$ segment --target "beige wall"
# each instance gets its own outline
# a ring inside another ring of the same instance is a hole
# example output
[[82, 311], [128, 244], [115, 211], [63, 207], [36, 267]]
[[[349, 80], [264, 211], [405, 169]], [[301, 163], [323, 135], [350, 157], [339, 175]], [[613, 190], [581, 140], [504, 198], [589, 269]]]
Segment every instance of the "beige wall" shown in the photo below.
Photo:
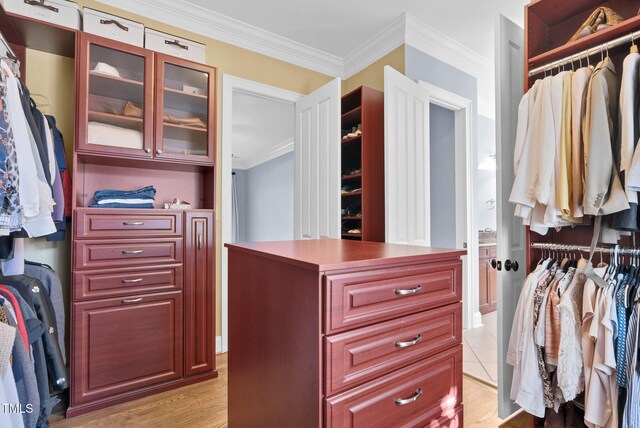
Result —
[[[208, 65], [216, 66], [218, 71], [217, 88], [217, 112], [218, 124], [221, 124], [222, 75], [227, 74], [305, 94], [309, 93], [330, 81], [331, 77], [250, 51], [148, 19], [125, 12], [92, 0], [77, 0], [78, 5], [89, 7], [141, 22], [148, 27], [207, 44], [206, 55]], [[73, 144], [74, 74], [74, 60], [35, 51], [27, 50], [27, 84], [33, 93], [44, 95], [50, 101], [50, 105], [42, 109], [47, 113], [55, 115], [59, 121], [70, 157]], [[69, 242], [58, 244], [47, 243], [43, 240], [32, 240], [28, 245], [28, 257], [44, 262], [49, 261], [59, 272], [63, 279], [69, 279], [70, 259]], [[216, 334], [219, 335], [221, 330], [220, 315], [220, 251], [216, 251], [216, 308]], [[220, 212], [221, 190], [220, 169], [218, 168], [216, 211], [216, 226], [217, 248], [221, 249], [221, 223]], [[221, 147], [221, 126], [218, 126], [216, 159], [220, 159]], [[43, 102], [43, 98], [34, 98], [39, 103]]]
[[343, 81], [343, 95], [363, 85], [382, 91], [384, 90], [384, 66], [389, 65], [404, 74], [405, 70], [405, 46], [402, 45], [361, 71], [357, 73], [347, 80]]

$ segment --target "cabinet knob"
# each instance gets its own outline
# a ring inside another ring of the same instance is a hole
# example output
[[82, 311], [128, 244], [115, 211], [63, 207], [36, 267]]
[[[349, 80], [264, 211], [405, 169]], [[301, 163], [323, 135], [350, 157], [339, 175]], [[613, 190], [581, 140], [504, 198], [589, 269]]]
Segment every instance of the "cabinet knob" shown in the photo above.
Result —
[[162, 150], [158, 149], [157, 148], [156, 153], [157, 155], [161, 155], [162, 154]]
[[151, 149], [149, 148], [145, 148], [144, 150], [147, 154], [151, 153]]

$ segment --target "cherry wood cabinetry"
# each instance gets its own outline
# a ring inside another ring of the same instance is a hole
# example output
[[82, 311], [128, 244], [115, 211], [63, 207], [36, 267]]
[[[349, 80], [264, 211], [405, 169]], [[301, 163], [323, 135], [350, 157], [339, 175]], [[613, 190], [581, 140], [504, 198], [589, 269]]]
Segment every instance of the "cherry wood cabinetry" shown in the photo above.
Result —
[[274, 426], [333, 427], [449, 426], [462, 427], [462, 319], [461, 315], [462, 267], [460, 257], [465, 252], [369, 242], [320, 240], [260, 243], [248, 245], [227, 244], [229, 251], [229, 348], [243, 351], [229, 353], [229, 426], [253, 427]]
[[75, 303], [73, 307], [73, 316], [76, 324], [73, 330], [76, 353], [80, 354], [82, 358], [76, 358], [74, 374], [75, 384], [81, 384], [72, 390], [74, 404], [89, 403], [159, 383], [178, 379], [182, 377], [182, 335], [183, 331], [182, 302], [182, 292], [132, 295], [127, 297]]
[[216, 72], [214, 68], [136, 47], [87, 33], [81, 33], [79, 47], [78, 93], [84, 95], [78, 97], [78, 128], [77, 151], [81, 153], [92, 153], [194, 164], [206, 164], [213, 165], [215, 153], [215, 88]]
[[[341, 145], [342, 191], [342, 235], [343, 239], [385, 242], [384, 171], [384, 93], [368, 87], [362, 86], [343, 96], [341, 102], [341, 125], [343, 136]], [[348, 136], [353, 134], [353, 128], [357, 131], [355, 136]]]
[[[77, 69], [77, 119], [73, 185], [73, 275], [71, 337], [71, 368], [72, 378], [69, 417], [165, 390], [216, 377], [215, 352], [214, 210], [215, 206], [215, 69], [84, 33], [79, 33]], [[156, 188], [154, 209], [124, 209], [92, 207], [94, 192], [104, 189], [133, 190], [150, 185]], [[182, 211], [162, 209], [175, 198], [190, 202], [191, 209]]]
[[192, 375], [209, 372], [214, 369], [215, 333], [215, 323], [210, 306], [215, 302], [214, 289], [209, 285], [213, 283], [214, 242], [213, 237], [213, 216], [211, 212], [205, 211], [203, 212], [187, 212], [185, 217], [185, 229], [184, 238], [186, 243], [185, 252], [185, 292], [186, 296], [185, 307], [190, 316], [185, 319], [185, 375]]
[[496, 258], [496, 247], [495, 245], [480, 247], [479, 268], [479, 310], [483, 315], [497, 310], [497, 271], [491, 265], [491, 261]]

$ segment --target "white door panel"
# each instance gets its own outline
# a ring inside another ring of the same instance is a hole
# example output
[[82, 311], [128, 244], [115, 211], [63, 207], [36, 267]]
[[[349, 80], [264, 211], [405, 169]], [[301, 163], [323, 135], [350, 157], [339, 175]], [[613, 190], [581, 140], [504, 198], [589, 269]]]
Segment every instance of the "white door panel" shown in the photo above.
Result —
[[497, 276], [498, 298], [498, 394], [500, 418], [506, 418], [517, 410], [517, 406], [510, 400], [509, 395], [513, 374], [511, 366], [506, 363], [506, 355], [515, 309], [526, 274], [526, 248], [525, 231], [521, 221], [514, 216], [514, 206], [508, 202], [514, 179], [513, 160], [518, 106], [524, 90], [523, 76], [524, 72], [524, 43], [523, 29], [500, 14], [497, 21], [496, 32], [496, 113], [497, 183], [497, 259], [503, 262], [508, 259], [517, 261], [521, 267], [517, 272], [501, 270]]
[[317, 239], [323, 237], [340, 238], [340, 121], [341, 83], [339, 79], [335, 80], [306, 96], [296, 104], [295, 159], [295, 199], [294, 232], [295, 239]]
[[427, 90], [389, 66], [384, 67], [385, 88], [384, 92], [385, 126], [385, 241], [389, 243], [396, 243], [429, 246], [431, 241], [429, 155], [428, 137], [429, 133], [429, 95]]

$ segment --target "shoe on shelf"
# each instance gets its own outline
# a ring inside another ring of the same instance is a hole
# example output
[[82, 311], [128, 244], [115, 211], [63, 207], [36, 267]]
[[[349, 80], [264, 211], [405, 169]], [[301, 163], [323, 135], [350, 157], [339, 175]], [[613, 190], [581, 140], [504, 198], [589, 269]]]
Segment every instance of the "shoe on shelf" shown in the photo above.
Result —
[[361, 124], [358, 124], [356, 131], [354, 132], [355, 136], [361, 136], [362, 134]]
[[348, 232], [348, 234], [361, 234], [361, 230], [357, 228], [353, 228], [355, 229], [350, 229]]

